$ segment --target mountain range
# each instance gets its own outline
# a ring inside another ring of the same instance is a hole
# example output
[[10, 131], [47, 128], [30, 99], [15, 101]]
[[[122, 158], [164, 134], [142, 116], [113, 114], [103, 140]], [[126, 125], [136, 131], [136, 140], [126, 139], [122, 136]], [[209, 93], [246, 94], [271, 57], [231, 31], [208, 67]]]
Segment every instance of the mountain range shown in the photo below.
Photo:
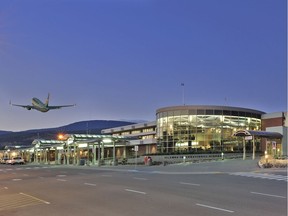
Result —
[[22, 146], [26, 145], [30, 145], [36, 139], [57, 139], [58, 133], [63, 133], [96, 134], [101, 134], [101, 130], [109, 128], [118, 127], [137, 123], [133, 122], [125, 121], [105, 120], [91, 120], [87, 121], [83, 121], [77, 122], [63, 126], [59, 127], [42, 129], [36, 129], [24, 131], [17, 132], [7, 131], [0, 131], [0, 149], [2, 149], [6, 146], [17, 145]]

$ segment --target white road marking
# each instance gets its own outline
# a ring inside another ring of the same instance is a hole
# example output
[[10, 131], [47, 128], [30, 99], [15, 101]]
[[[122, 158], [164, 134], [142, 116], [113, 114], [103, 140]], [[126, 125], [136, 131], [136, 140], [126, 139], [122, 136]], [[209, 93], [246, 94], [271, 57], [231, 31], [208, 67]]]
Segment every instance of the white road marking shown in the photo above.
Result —
[[59, 181], [63, 181], [63, 182], [68, 180], [64, 179], [56, 179]]
[[108, 175], [103, 174], [103, 175], [100, 176], [104, 177], [112, 177], [112, 175]]
[[288, 181], [288, 177], [283, 175], [278, 175], [263, 173], [246, 172], [234, 172], [236, 173], [231, 173], [228, 175], [233, 175], [240, 176], [256, 178], [266, 179], [273, 180], [284, 181]]
[[66, 175], [58, 175], [56, 176], [61, 178], [62, 177], [66, 177]]
[[95, 186], [96, 186], [96, 184], [90, 183], [84, 183], [84, 185]]
[[191, 183], [183, 182], [179, 182], [179, 184], [186, 185], [196, 186], [200, 186], [200, 184]]
[[142, 181], [149, 180], [147, 178], [143, 178], [133, 177], [133, 179], [140, 180], [144, 180]]
[[146, 195], [146, 192], [139, 191], [130, 189], [125, 189], [125, 191], [136, 193], [137, 193], [141, 194]]
[[5, 187], [3, 188], [7, 190], [8, 188], [9, 187]]
[[271, 197], [282, 198], [286, 199], [286, 197], [277, 195], [269, 194], [262, 193], [256, 192], [250, 192], [250, 193], [258, 195], [269, 196]]
[[23, 179], [12, 179], [12, 181], [21, 181]]
[[44, 203], [46, 204], [50, 204], [50, 202], [45, 201], [30, 195], [23, 193], [18, 193], [20, 194], [34, 199]]
[[231, 213], [234, 213], [234, 211], [229, 210], [221, 208], [210, 206], [196, 203], [198, 204], [195, 205], [199, 206], [212, 209], [223, 211]]

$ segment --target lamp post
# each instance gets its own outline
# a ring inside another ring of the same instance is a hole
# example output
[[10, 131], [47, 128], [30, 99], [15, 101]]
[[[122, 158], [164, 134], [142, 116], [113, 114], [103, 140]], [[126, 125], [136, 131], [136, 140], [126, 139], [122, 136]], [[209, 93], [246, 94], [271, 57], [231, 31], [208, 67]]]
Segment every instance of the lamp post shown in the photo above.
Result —
[[137, 154], [139, 147], [135, 145], [134, 149], [135, 153], [135, 169], [136, 171], [137, 163]]

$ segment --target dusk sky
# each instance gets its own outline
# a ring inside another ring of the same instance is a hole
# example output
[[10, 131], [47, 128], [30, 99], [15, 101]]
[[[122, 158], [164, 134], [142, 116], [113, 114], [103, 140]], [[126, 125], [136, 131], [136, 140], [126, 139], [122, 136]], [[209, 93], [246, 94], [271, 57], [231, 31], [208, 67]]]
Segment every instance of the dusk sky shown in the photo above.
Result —
[[[156, 109], [168, 106], [183, 105], [183, 89], [185, 105], [224, 105], [255, 109], [269, 113], [287, 111], [287, 0], [0, 0], [0, 130], [17, 131], [44, 128], [57, 127], [83, 120], [155, 120]], [[19, 104], [30, 105], [32, 97], [36, 97], [44, 101], [50, 92], [50, 105], [77, 104], [76, 107], [54, 110], [44, 113], [33, 110], [29, 111], [20, 107], [9, 106], [9, 101]]]

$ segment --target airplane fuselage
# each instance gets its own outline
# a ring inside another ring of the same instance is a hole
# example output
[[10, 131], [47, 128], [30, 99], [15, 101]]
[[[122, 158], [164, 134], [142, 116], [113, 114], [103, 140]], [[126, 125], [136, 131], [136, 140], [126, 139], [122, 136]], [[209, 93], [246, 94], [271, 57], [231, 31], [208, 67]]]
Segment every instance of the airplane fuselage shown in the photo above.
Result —
[[37, 109], [39, 111], [44, 112], [48, 112], [49, 110], [48, 106], [43, 103], [42, 101], [37, 98], [32, 98], [32, 104], [36, 110]]

